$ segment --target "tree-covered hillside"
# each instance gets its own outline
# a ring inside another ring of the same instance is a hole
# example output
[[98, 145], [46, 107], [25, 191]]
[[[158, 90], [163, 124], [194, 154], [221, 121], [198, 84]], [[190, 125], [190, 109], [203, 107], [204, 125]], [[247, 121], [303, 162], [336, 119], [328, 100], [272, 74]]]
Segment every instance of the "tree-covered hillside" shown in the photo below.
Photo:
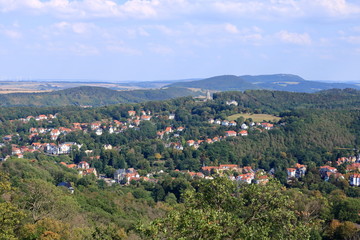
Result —
[[170, 87], [176, 87], [197, 88], [221, 91], [240, 91], [261, 89], [297, 92], [305, 92], [309, 93], [336, 88], [342, 89], [347, 88], [351, 88], [360, 89], [358, 85], [345, 83], [329, 83], [317, 81], [309, 81], [295, 75], [287, 74], [275, 74], [273, 75], [263, 75], [253, 76], [247, 75], [241, 76], [227, 75], [219, 76], [188, 82], [179, 82], [168, 85]]
[[[75, 106], [38, 108], [27, 107], [17, 108], [1, 108], [0, 126], [0, 213], [0, 239], [312, 239], [359, 239], [360, 188], [352, 180], [359, 173], [360, 124], [359, 91], [347, 89], [343, 90], [332, 90], [311, 94], [260, 90], [216, 93], [213, 100], [200, 101], [190, 97], [177, 98], [164, 101], [150, 101], [133, 104], [119, 104], [86, 109]], [[246, 113], [248, 117], [259, 112], [276, 115], [279, 121], [257, 121], [241, 116]], [[231, 122], [226, 118], [236, 114], [240, 116]], [[292, 175], [291, 171], [303, 170]]]
[[78, 87], [46, 93], [22, 93], [0, 94], [0, 106], [4, 106], [8, 107], [15, 106], [28, 106], [35, 107], [58, 106], [65, 106], [69, 105], [82, 106], [94, 106], [92, 107], [100, 106], [123, 103], [133, 103], [154, 100], [163, 100], [185, 96], [198, 96], [201, 92], [196, 92], [183, 88], [169, 88], [149, 90], [118, 91], [100, 87]]

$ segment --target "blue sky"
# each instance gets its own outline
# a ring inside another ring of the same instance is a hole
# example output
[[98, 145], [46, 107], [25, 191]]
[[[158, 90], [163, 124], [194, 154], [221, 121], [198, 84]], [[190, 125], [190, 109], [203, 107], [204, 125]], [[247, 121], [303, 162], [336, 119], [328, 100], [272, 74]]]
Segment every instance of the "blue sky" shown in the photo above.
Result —
[[249, 75], [280, 73], [298, 74], [306, 79], [335, 81], [360, 80], [360, 1], [354, 0], [176, 0], [0, 0], [0, 80], [9, 79], [87, 79], [113, 81], [131, 81], [162, 80], [209, 77], [222, 74]]

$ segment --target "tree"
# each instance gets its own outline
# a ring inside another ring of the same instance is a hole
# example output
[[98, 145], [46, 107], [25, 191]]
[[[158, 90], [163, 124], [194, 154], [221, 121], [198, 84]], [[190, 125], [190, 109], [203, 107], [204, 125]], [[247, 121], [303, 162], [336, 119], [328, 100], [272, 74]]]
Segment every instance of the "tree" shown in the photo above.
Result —
[[14, 205], [10, 202], [6, 201], [3, 196], [10, 193], [12, 189], [8, 176], [4, 173], [0, 171], [0, 239], [7, 239], [11, 240], [13, 239], [17, 239], [15, 232], [19, 226], [22, 219], [24, 218], [25, 214]]
[[286, 190], [282, 188], [278, 182], [271, 182], [264, 186], [252, 184], [239, 186], [225, 178], [217, 178], [212, 181], [203, 181], [194, 187], [198, 190], [188, 190], [183, 194], [184, 202], [182, 206], [172, 210], [167, 217], [153, 221], [150, 225], [140, 225], [139, 230], [144, 238], [151, 239], [309, 239], [311, 228], [299, 219], [293, 210], [293, 203], [286, 194]]

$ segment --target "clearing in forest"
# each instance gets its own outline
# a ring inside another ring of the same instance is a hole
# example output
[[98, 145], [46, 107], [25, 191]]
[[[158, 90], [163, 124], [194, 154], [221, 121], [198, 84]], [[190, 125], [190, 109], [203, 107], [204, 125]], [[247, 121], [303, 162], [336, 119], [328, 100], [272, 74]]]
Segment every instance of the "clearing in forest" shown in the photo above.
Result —
[[267, 114], [253, 114], [241, 113], [239, 114], [235, 114], [227, 117], [228, 120], [230, 121], [238, 119], [239, 117], [243, 117], [245, 119], [251, 118], [254, 122], [270, 121], [274, 122], [278, 122], [280, 119], [281, 118], [273, 115]]

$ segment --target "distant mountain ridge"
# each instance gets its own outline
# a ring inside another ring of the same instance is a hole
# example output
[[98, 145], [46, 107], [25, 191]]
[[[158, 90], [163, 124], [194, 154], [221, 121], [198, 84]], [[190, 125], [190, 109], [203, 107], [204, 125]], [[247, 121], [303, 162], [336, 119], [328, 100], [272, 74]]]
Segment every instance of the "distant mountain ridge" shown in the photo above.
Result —
[[198, 88], [219, 91], [230, 91], [237, 90], [235, 91], [254, 90], [260, 89], [298, 92], [305, 92], [310, 93], [335, 88], [343, 89], [348, 88], [360, 89], [360, 87], [355, 84], [343, 83], [329, 83], [317, 81], [312, 81], [306, 80], [297, 75], [287, 74], [275, 74], [271, 75], [259, 75], [255, 76], [247, 75], [242, 76], [228, 75], [217, 76], [195, 81], [183, 82], [179, 82], [167, 85], [167, 87], [175, 87]]

